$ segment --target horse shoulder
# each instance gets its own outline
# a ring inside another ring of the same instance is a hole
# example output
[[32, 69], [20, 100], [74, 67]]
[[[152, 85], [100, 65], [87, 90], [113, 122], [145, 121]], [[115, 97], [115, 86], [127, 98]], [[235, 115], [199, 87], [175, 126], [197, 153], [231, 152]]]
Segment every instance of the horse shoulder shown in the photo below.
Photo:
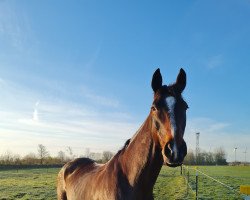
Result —
[[65, 185], [67, 196], [70, 199], [98, 199], [93, 196], [93, 189], [98, 185], [99, 185], [100, 178], [99, 176], [103, 170], [102, 164], [99, 164], [92, 160], [88, 158], [78, 158], [66, 164], [63, 168], [64, 174], [63, 172], [64, 177]]

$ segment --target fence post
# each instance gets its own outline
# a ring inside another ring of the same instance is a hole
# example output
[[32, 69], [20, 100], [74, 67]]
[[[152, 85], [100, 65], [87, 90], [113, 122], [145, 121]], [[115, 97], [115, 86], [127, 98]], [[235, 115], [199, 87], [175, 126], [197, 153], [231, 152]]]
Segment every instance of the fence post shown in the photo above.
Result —
[[183, 168], [181, 164], [180, 169], [181, 169], [180, 173], [182, 176], [183, 172]]
[[195, 168], [196, 172], [196, 200], [198, 200], [198, 174], [197, 167]]
[[187, 195], [188, 197], [189, 189], [189, 184], [188, 186], [189, 182], [189, 168], [187, 166]]

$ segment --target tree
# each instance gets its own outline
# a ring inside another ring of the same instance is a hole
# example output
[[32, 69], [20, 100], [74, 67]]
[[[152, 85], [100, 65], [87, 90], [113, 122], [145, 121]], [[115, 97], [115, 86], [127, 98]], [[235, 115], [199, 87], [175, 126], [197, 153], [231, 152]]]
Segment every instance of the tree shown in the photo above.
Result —
[[208, 165], [213, 165], [215, 163], [213, 153], [209, 152], [207, 153], [206, 151], [205, 156], [205, 164]]
[[45, 158], [49, 156], [49, 153], [44, 145], [40, 144], [38, 146], [38, 157], [40, 160], [40, 164], [43, 165], [44, 161]]
[[74, 159], [75, 158], [75, 154], [74, 156], [73, 151], [71, 147], [69, 145], [66, 149], [67, 153], [68, 152], [70, 160]]
[[186, 158], [185, 156], [184, 164], [190, 165], [194, 165], [195, 163], [195, 156], [193, 151], [191, 150], [190, 149], [187, 153]]
[[91, 149], [87, 148], [85, 150], [85, 157], [89, 158], [90, 154], [90, 150]]
[[109, 151], [104, 151], [103, 154], [102, 158], [103, 162], [107, 162], [108, 161], [113, 157], [113, 153]]
[[11, 151], [7, 150], [3, 156], [3, 157], [4, 164], [11, 165], [9, 164], [13, 164], [13, 153]]
[[58, 156], [57, 156], [61, 163], [61, 164], [65, 162], [66, 158], [66, 156], [64, 152], [63, 151], [59, 151], [58, 154]]
[[214, 155], [214, 159], [216, 163], [216, 164], [221, 165], [225, 165], [227, 164], [226, 159], [226, 154], [225, 150], [221, 147], [220, 147], [216, 149], [215, 150]]
[[38, 164], [38, 159], [36, 155], [37, 154], [32, 153], [28, 153], [30, 154], [25, 155], [22, 160], [22, 163], [27, 165], [31, 165]]
[[198, 157], [199, 158], [198, 161], [199, 161], [198, 164], [202, 165], [206, 165], [206, 159], [207, 153], [204, 151], [200, 153], [199, 152]]

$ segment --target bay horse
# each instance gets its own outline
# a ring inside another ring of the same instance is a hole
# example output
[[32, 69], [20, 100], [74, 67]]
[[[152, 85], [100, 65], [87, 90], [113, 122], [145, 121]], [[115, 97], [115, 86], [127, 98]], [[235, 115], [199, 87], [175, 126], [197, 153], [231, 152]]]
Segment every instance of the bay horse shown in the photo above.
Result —
[[132, 138], [125, 143], [124, 147], [105, 164], [99, 164], [88, 158], [79, 158], [65, 164], [60, 171], [58, 175], [57, 195], [59, 200], [153, 200], [153, 188], [162, 166], [164, 163], [170, 167], [175, 167], [181, 165], [187, 152], [187, 147], [183, 137], [186, 124], [186, 111], [189, 107], [182, 97], [182, 93], [186, 85], [186, 75], [185, 70], [181, 69], [174, 84], [168, 85], [162, 85], [162, 77], [159, 68], [153, 74], [151, 85], [154, 92], [153, 102], [148, 116], [139, 129]]

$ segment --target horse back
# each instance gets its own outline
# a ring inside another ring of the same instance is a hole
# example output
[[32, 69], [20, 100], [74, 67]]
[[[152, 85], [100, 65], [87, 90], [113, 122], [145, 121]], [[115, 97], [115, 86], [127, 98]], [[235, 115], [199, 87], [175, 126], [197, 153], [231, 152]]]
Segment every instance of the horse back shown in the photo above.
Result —
[[[87, 158], [80, 158], [72, 161], [66, 164], [59, 173], [58, 178], [59, 178], [58, 185], [58, 199], [63, 200], [80, 200], [84, 199], [93, 200], [115, 200], [134, 199], [131, 195], [131, 188], [126, 178], [122, 172], [121, 174], [121, 169], [117, 163], [115, 159], [105, 164], [98, 164], [92, 160]], [[64, 194], [66, 198], [59, 198], [61, 194], [62, 197]], [[60, 183], [63, 182], [63, 184]]]
[[73, 174], [81, 172], [82, 173], [86, 173], [90, 170], [90, 166], [94, 165], [95, 163], [94, 161], [88, 158], [78, 158], [65, 164], [59, 172], [58, 174], [57, 181], [57, 192], [58, 200], [67, 200], [69, 195], [67, 193], [67, 188], [70, 188], [69, 182], [67, 181]]
[[65, 163], [64, 170], [64, 179], [65, 179], [70, 175], [72, 174], [76, 171], [81, 169], [82, 172], [84, 168], [88, 168], [87, 167], [92, 165], [96, 162], [88, 158], [78, 158], [74, 160], [69, 162], [66, 165]]

